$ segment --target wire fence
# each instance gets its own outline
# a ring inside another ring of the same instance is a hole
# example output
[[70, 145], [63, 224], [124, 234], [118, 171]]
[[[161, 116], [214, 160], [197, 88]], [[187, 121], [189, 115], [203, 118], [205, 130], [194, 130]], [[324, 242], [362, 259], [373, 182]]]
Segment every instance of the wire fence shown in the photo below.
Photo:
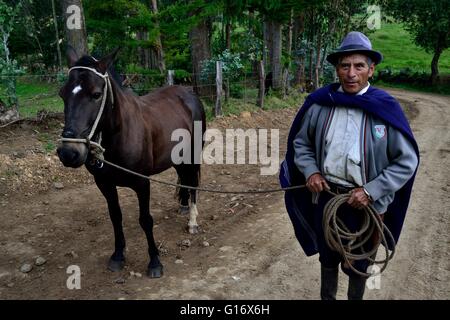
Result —
[[[3, 101], [4, 106], [11, 97], [8, 93], [5, 81], [14, 81], [15, 85], [19, 112], [22, 118], [33, 117], [40, 111], [57, 112], [63, 112], [63, 102], [59, 95], [59, 91], [68, 78], [67, 72], [61, 72], [57, 73], [16, 75], [0, 75], [0, 108]], [[243, 72], [237, 76], [231, 76], [224, 73], [222, 83], [222, 94], [219, 98], [223, 101], [232, 100], [240, 103], [256, 105], [258, 96], [259, 84], [258, 74], [254, 72]], [[119, 74], [122, 87], [131, 89], [132, 91], [141, 96], [149, 93], [168, 84], [167, 76], [156, 74], [134, 73]], [[197, 91], [201, 93], [201, 98], [209, 104], [214, 104], [217, 98], [216, 75], [215, 73], [206, 74], [202, 72], [200, 81], [195, 86]], [[174, 85], [180, 85], [193, 88], [196, 77], [200, 79], [200, 75], [191, 73], [182, 76], [173, 78]]]

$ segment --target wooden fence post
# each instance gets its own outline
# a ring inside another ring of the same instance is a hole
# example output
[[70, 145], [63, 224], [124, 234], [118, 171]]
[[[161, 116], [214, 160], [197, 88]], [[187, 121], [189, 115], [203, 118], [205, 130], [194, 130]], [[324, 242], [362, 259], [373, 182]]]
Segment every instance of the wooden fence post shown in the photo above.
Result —
[[261, 108], [265, 107], [264, 106], [265, 86], [265, 77], [264, 64], [262, 60], [260, 62], [259, 60], [257, 67], [258, 71], [259, 83], [259, 88], [257, 101], [257, 105]]
[[221, 102], [222, 90], [223, 92], [222, 83], [222, 68], [223, 62], [221, 61], [217, 61], [216, 64], [216, 97], [215, 112], [215, 116], [221, 116], [222, 114]]
[[282, 89], [283, 99], [285, 99], [289, 90], [289, 72], [287, 68], [283, 70], [282, 83]]
[[174, 85], [174, 70], [168, 70], [168, 73], [167, 84], [171, 86], [172, 85]]

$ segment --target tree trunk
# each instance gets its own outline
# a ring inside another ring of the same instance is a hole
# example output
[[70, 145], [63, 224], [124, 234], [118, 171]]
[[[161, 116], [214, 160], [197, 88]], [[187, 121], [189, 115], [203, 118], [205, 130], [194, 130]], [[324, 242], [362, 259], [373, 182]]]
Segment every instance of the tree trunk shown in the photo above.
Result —
[[291, 54], [292, 50], [293, 34], [293, 10], [291, 10], [291, 14], [290, 19], [288, 26], [288, 28], [286, 46], [285, 50], [288, 58], [288, 63], [287, 68], [284, 69], [283, 74], [283, 81], [282, 85], [283, 89], [283, 95], [284, 97], [287, 93], [289, 89], [289, 74], [291, 66]]
[[226, 49], [231, 50], [231, 31], [232, 33], [231, 26], [232, 28], [231, 23], [229, 20], [226, 24]]
[[81, 0], [62, 0], [62, 5], [63, 15], [65, 18], [65, 27], [67, 43], [68, 45], [72, 46], [80, 57], [83, 55], [88, 54], [88, 50], [86, 28], [85, 21], [84, 12]]
[[272, 45], [272, 52], [271, 56], [272, 56], [271, 66], [273, 86], [274, 89], [277, 90], [281, 89], [282, 85], [282, 67], [281, 63], [282, 49], [282, 27], [281, 23], [272, 21], [271, 25]]
[[317, 41], [316, 52], [315, 74], [314, 75], [314, 89], [315, 89], [319, 88], [320, 84], [320, 74], [321, 60], [322, 40], [322, 34], [320, 28], [317, 37], [318, 37]]
[[57, 54], [58, 61], [58, 65], [59, 69], [62, 69], [62, 62], [60, 46], [59, 41], [59, 34], [57, 17], [55, 7], [55, 0], [51, 0], [53, 17], [54, 26], [55, 30]]
[[433, 58], [431, 64], [431, 81], [432, 85], [436, 85], [439, 81], [439, 71], [438, 69], [439, 59], [442, 52], [442, 50], [441, 48], [437, 48], [434, 53]]
[[[297, 52], [301, 49], [303, 36], [300, 35], [304, 33], [304, 18], [305, 20], [304, 14], [300, 14], [294, 21], [293, 36], [293, 46]], [[304, 55], [300, 55], [296, 53], [295, 57], [296, 67], [294, 85], [295, 87], [299, 87], [301, 91], [304, 89], [305, 75], [304, 76], [305, 68], [305, 59]]]
[[264, 47], [263, 54], [263, 59], [264, 65], [266, 70], [270, 70], [272, 61], [272, 44], [273, 46], [271, 27], [271, 22], [269, 21], [264, 21], [263, 24], [263, 40], [265, 48]]
[[223, 62], [221, 61], [217, 61], [216, 64], [216, 96], [215, 113], [215, 117], [222, 116], [222, 106], [221, 99], [223, 88], [223, 77], [222, 79]]
[[259, 61], [258, 64], [259, 87], [258, 93], [257, 102], [258, 107], [263, 108], [264, 108], [265, 87], [265, 78], [264, 65], [263, 61]]
[[209, 25], [206, 21], [202, 21], [189, 32], [189, 36], [191, 45], [191, 55], [192, 59], [193, 73], [194, 91], [199, 95], [204, 97], [213, 95], [212, 87], [212, 83], [206, 84], [201, 82], [200, 75], [202, 68], [202, 62], [211, 58], [211, 51], [209, 39], [210, 39], [210, 30]]
[[[149, 48], [138, 47], [137, 49], [138, 53], [138, 57], [139, 63], [142, 68], [149, 69], [150, 67], [150, 52]], [[136, 38], [140, 41], [144, 41], [148, 40], [148, 33], [149, 32], [140, 30], [141, 31], [137, 31]]]
[[[165, 73], [166, 68], [165, 61], [165, 57], [161, 39], [161, 35], [160, 31], [159, 20], [155, 18], [155, 28], [159, 31], [156, 40], [156, 52], [158, 68], [161, 73]], [[157, 0], [151, 0], [151, 7], [152, 11], [156, 16], [158, 13]]]
[[312, 47], [310, 47], [309, 52], [309, 75], [307, 80], [308, 82], [307, 86], [310, 86], [311, 81], [312, 83], [313, 75], [313, 61], [314, 51]]
[[314, 90], [314, 83], [313, 79], [314, 79], [313, 73], [314, 63], [314, 43], [316, 32], [316, 28], [315, 11], [313, 8], [310, 13], [310, 24], [311, 24], [309, 37], [308, 42], [309, 52], [308, 50], [309, 58], [308, 56], [309, 62], [309, 73], [307, 81], [306, 86], [308, 89], [308, 91]]

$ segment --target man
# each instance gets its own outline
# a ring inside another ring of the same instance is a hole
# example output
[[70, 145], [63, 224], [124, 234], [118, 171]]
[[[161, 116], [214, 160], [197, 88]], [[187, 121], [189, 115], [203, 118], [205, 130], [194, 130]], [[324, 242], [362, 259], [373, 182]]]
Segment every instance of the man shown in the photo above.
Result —
[[[309, 95], [293, 122], [288, 139], [288, 146], [286, 158], [281, 167], [280, 182], [283, 187], [306, 184], [307, 188], [286, 191], [285, 197], [286, 207], [294, 227], [296, 236], [307, 256], [318, 253], [321, 266], [321, 299], [336, 299], [338, 276], [338, 267], [343, 259], [338, 253], [330, 249], [325, 242], [322, 224], [324, 206], [332, 196], [323, 190], [330, 190], [336, 193], [351, 193], [347, 203], [339, 208], [338, 213], [352, 231], [357, 230], [360, 216], [360, 210], [371, 204], [381, 216], [397, 242], [400, 234], [406, 212], [419, 159], [418, 148], [408, 123], [398, 102], [387, 93], [370, 85], [368, 79], [373, 75], [375, 67], [382, 59], [381, 53], [373, 50], [369, 39], [361, 32], [349, 32], [336, 51], [327, 56], [327, 60], [334, 65], [340, 82], [322, 88]], [[342, 269], [349, 277], [349, 285], [347, 295], [349, 299], [363, 299], [366, 279], [342, 264]], [[367, 272], [369, 260], [362, 260], [352, 264], [358, 271]]]

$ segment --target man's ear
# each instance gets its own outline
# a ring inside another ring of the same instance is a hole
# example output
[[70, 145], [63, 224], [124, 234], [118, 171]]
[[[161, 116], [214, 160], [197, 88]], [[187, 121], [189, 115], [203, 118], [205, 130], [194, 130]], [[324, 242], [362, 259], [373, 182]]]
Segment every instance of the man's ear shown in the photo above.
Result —
[[372, 62], [370, 66], [369, 67], [369, 78], [372, 78], [374, 74], [375, 70], [375, 63]]
[[79, 59], [78, 55], [76, 51], [72, 46], [68, 45], [66, 51], [67, 61], [69, 68], [73, 67], [78, 59]]
[[104, 57], [98, 61], [98, 68], [100, 72], [104, 74], [113, 63], [115, 60], [117, 55], [121, 48], [119, 47], [118, 47], [110, 54]]

